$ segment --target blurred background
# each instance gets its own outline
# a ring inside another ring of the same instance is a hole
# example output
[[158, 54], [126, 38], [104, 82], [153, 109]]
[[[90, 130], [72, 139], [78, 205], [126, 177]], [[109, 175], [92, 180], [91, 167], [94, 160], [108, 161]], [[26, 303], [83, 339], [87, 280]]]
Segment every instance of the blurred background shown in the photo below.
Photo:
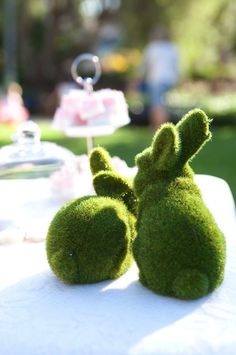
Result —
[[[200, 107], [212, 118], [213, 139], [193, 162], [193, 166], [196, 172], [214, 175], [224, 178], [229, 184], [236, 198], [236, 165], [235, 161], [236, 143], [236, 0], [148, 0], [0, 0], [0, 63], [1, 97], [4, 98], [11, 83], [16, 82], [19, 86], [13, 86], [13, 91], [21, 97], [30, 117], [39, 121], [43, 132], [43, 139], [52, 140], [69, 148], [77, 154], [83, 153], [86, 148], [83, 140], [68, 138], [50, 128], [50, 122], [58, 105], [61, 92], [72, 83], [70, 68], [73, 59], [80, 53], [89, 52], [97, 54], [101, 60], [103, 73], [95, 89], [107, 87], [121, 90], [126, 94], [132, 125], [121, 129], [111, 136], [96, 138], [96, 142], [103, 145], [113, 154], [118, 155], [130, 165], [134, 165], [134, 156], [149, 144], [153, 133], [148, 126], [149, 106], [145, 91], [141, 85], [132, 85], [137, 75], [145, 48], [149, 40], [151, 30], [157, 25], [167, 27], [179, 52], [179, 77], [178, 84], [168, 92], [166, 103], [169, 119], [175, 122], [191, 108]], [[12, 124], [0, 124], [0, 146], [9, 143]]]

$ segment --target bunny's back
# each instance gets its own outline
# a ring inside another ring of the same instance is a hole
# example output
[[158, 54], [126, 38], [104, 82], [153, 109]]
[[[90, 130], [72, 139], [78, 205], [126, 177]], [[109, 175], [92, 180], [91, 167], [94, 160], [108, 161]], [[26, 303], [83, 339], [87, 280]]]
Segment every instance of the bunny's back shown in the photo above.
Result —
[[189, 178], [177, 178], [170, 185], [164, 187], [164, 184], [149, 186], [143, 194], [140, 200], [138, 220], [138, 231], [136, 240], [134, 243], [134, 255], [138, 265], [140, 260], [142, 266], [140, 267], [143, 283], [154, 291], [165, 295], [174, 296], [173, 285], [176, 275], [184, 269], [195, 269], [200, 270], [206, 274], [209, 279], [209, 293], [222, 282], [224, 271], [224, 263], [222, 263], [222, 248], [225, 244], [224, 236], [217, 226], [210, 212], [203, 202], [200, 191], [194, 182]]

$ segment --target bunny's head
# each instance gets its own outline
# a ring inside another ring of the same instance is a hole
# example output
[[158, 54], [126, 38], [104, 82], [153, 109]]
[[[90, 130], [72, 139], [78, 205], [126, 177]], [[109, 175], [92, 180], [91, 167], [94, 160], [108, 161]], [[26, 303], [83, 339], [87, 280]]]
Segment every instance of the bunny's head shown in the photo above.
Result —
[[112, 166], [111, 159], [107, 151], [100, 147], [92, 150], [90, 157], [90, 165], [93, 176], [93, 182], [94, 188], [98, 196], [105, 196], [113, 198], [123, 202], [126, 206], [129, 212], [136, 216], [137, 212], [137, 200], [134, 193], [131, 183], [128, 179], [120, 175]]
[[156, 132], [151, 146], [136, 156], [136, 163], [138, 167], [138, 172], [134, 180], [134, 187], [137, 197], [141, 195], [146, 186], [154, 184], [161, 180], [164, 181], [171, 181], [177, 177], [182, 176], [192, 176], [192, 171], [189, 166], [188, 163], [199, 151], [206, 142], [211, 138], [211, 134], [209, 130], [209, 120], [205, 113], [199, 109], [194, 109], [185, 115], [176, 126], [174, 124], [170, 123], [163, 124], [160, 129]]

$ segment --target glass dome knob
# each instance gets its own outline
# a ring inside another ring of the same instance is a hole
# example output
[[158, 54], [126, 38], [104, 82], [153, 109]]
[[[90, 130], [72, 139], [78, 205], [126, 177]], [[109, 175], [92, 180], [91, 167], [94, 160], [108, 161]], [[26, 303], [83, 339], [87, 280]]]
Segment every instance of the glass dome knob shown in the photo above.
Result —
[[41, 134], [39, 126], [34, 122], [29, 120], [29, 121], [24, 122], [18, 129], [17, 133], [14, 135], [13, 139], [16, 143], [23, 144], [32, 144], [39, 143], [40, 141]]

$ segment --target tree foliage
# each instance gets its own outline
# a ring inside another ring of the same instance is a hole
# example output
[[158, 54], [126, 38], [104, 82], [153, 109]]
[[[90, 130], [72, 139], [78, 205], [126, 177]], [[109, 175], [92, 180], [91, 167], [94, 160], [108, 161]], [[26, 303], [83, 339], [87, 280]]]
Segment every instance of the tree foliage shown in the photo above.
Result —
[[176, 1], [166, 0], [152, 0], [145, 2], [141, 0], [131, 0], [127, 1], [122, 1], [121, 12], [121, 16], [125, 31], [127, 44], [142, 47], [147, 43], [149, 34], [154, 25], [163, 24], [169, 27], [172, 37], [179, 46], [182, 56], [182, 63], [184, 68], [194, 71], [199, 71], [207, 67], [216, 69], [215, 73], [217, 76], [217, 70], [221, 71], [221, 64], [228, 60], [230, 56], [236, 52], [236, 24], [235, 20], [236, 8], [236, 2], [233, 0], [200, 0], [196, 1], [192, 0], [180, 0]]
[[[106, 21], [119, 23], [122, 30], [122, 45], [131, 48], [142, 50], [148, 40], [151, 29], [156, 25], [164, 25], [169, 28], [172, 36], [180, 48], [183, 68], [188, 71], [197, 72], [204, 70], [212, 71], [212, 75], [218, 75], [222, 69], [222, 65], [231, 55], [236, 53], [236, 24], [235, 20], [236, 8], [236, 0], [180, 0], [176, 1], [168, 0], [151, 0], [147, 1], [139, 0], [56, 0], [52, 1], [38, 0], [15, 0], [17, 8], [17, 57], [19, 77], [20, 81], [33, 85], [50, 84], [69, 78], [68, 68], [72, 59], [81, 52], [94, 51], [99, 38], [99, 26]], [[4, 0], [0, 0], [0, 31], [3, 35], [4, 27]], [[4, 63], [4, 50], [0, 54], [0, 70], [2, 71]]]

